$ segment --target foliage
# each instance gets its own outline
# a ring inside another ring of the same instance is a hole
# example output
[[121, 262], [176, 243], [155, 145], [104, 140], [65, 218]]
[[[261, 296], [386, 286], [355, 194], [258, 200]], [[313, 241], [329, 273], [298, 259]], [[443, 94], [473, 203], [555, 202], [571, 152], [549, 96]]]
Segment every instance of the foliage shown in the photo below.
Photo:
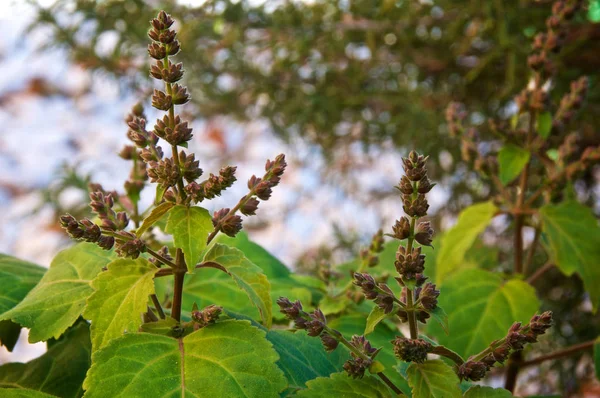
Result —
[[[90, 204], [96, 219], [61, 216], [61, 225], [78, 244], [59, 253], [43, 276], [42, 268], [7, 256], [0, 257], [0, 320], [2, 344], [14, 346], [14, 327], [30, 327], [30, 341], [48, 341], [48, 353], [26, 364], [8, 364], [0, 367], [0, 395], [9, 397], [88, 396], [244, 396], [255, 397], [344, 395], [350, 397], [430, 396], [512, 397], [519, 369], [597, 346], [597, 336], [590, 342], [527, 360], [521, 351], [547, 333], [554, 322], [534, 286], [552, 266], [583, 279], [595, 312], [598, 302], [597, 266], [599, 227], [590, 210], [578, 202], [561, 200], [567, 184], [600, 159], [597, 147], [579, 152], [568, 149], [573, 140], [563, 130], [581, 104], [588, 83], [580, 78], [555, 110], [543, 89], [553, 70], [552, 52], [580, 3], [557, 1], [547, 23], [548, 31], [534, 39], [534, 50], [529, 59], [534, 83], [519, 96], [519, 113], [510, 126], [489, 122], [496, 138], [489, 142], [466, 124], [462, 106], [453, 103], [447, 114], [450, 132], [461, 138], [465, 157], [495, 188], [492, 199], [465, 209], [454, 226], [436, 241], [428, 213], [428, 193], [436, 186], [428, 177], [428, 158], [413, 151], [403, 161], [405, 175], [397, 186], [405, 215], [399, 218], [386, 234], [380, 229], [355, 261], [321, 268], [315, 275], [297, 275], [241, 232], [243, 216], [254, 216], [261, 201], [268, 200], [287, 166], [283, 155], [267, 161], [263, 177], [251, 176], [247, 192], [235, 206], [210, 213], [202, 205], [235, 183], [236, 167], [226, 167], [204, 179], [196, 156], [185, 152], [193, 131], [174, 109], [190, 100], [186, 88], [178, 83], [183, 74], [182, 65], [171, 61], [181, 47], [170, 16], [162, 11], [151, 21], [149, 55], [156, 60], [149, 73], [165, 85], [152, 94], [152, 106], [166, 113], [150, 131], [140, 104], [127, 117], [129, 145], [119, 153], [133, 165], [122, 196], [91, 183]], [[512, 226], [499, 233], [512, 237], [514, 246], [489, 249], [480, 235], [496, 235], [487, 228], [497, 216], [506, 217]], [[484, 380], [490, 370], [506, 362], [506, 390], [471, 385], [471, 381]], [[140, 194], [150, 183], [156, 184], [155, 199], [149, 209], [140, 209]], [[536, 231], [528, 252], [524, 247], [523, 230], [527, 225]]]

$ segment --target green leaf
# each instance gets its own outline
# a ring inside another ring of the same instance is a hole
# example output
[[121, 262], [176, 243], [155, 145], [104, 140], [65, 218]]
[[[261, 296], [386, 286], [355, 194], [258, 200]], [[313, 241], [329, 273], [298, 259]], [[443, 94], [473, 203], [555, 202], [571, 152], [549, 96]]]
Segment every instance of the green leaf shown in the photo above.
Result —
[[164, 216], [169, 212], [169, 211], [175, 204], [171, 202], [163, 202], [154, 208], [148, 216], [144, 220], [141, 226], [136, 230], [136, 234], [139, 238], [142, 234], [150, 228]]
[[0, 321], [0, 345], [5, 346], [8, 351], [12, 352], [19, 338], [21, 329], [20, 325], [9, 320]]
[[[372, 333], [367, 336], [367, 338], [375, 348], [383, 348], [381, 352], [378, 354], [376, 359], [382, 363], [386, 369], [386, 374], [396, 386], [398, 386], [405, 394], [411, 392], [407, 382], [398, 372], [391, 371], [399, 362], [393, 353], [391, 342], [397, 336], [402, 334], [398, 331], [392, 330], [385, 323], [381, 323]], [[344, 316], [329, 321], [328, 324], [331, 328], [340, 331], [348, 340], [354, 335], [362, 335], [366, 327], [366, 320], [363, 313], [351, 313]], [[338, 350], [342, 348], [338, 347]]]
[[207, 247], [207, 240], [209, 233], [213, 231], [212, 219], [209, 213], [206, 209], [199, 207], [189, 207], [181, 205], [177, 205], [170, 210], [166, 226], [166, 233], [173, 235], [174, 245], [183, 251], [189, 273], [193, 273], [196, 265], [200, 259], [202, 252]]
[[40, 392], [33, 390], [26, 389], [6, 388], [0, 388], [0, 396], [4, 398], [53, 398], [57, 396], [51, 395]]
[[[366, 324], [364, 332], [364, 335], [367, 335], [373, 332], [378, 323], [379, 323], [389, 316], [389, 314], [386, 314], [379, 306], [375, 305], [372, 309], [367, 318]], [[396, 313], [393, 310], [391, 314]]]
[[215, 263], [224, 267], [240, 289], [244, 291], [248, 297], [258, 310], [264, 326], [270, 327], [272, 320], [272, 302], [270, 294], [270, 284], [260, 268], [248, 260], [240, 250], [220, 244], [215, 244], [206, 254], [202, 263]]
[[328, 354], [323, 348], [320, 339], [310, 337], [304, 332], [300, 331], [293, 333], [289, 331], [273, 330], [267, 333], [266, 337], [272, 343], [280, 358], [277, 363], [279, 367], [283, 372], [289, 383], [288, 390], [292, 391], [297, 389], [304, 388], [306, 382], [321, 376], [327, 377], [332, 374], [342, 369], [344, 363], [348, 358], [348, 353], [344, 350], [338, 349]]
[[146, 312], [149, 295], [154, 293], [153, 277], [158, 268], [143, 257], [135, 260], [121, 258], [108, 264], [108, 270], [99, 274], [91, 283], [95, 291], [88, 299], [83, 316], [91, 321], [91, 336], [93, 352], [107, 345], [111, 340], [120, 336], [125, 332], [137, 332], [142, 323], [141, 314]]
[[489, 201], [470, 206], [461, 212], [456, 225], [444, 234], [441, 243], [441, 248], [436, 260], [436, 264], [435, 281], [440, 284], [453, 272], [464, 266], [465, 255], [474, 243], [479, 235], [485, 230], [496, 213], [497, 209], [491, 201]]
[[439, 306], [453, 309], [448, 316], [448, 322], [451, 333], [447, 336], [439, 325], [432, 323], [429, 328], [429, 332], [437, 338], [438, 342], [456, 352], [464, 358], [479, 352], [484, 349], [494, 340], [499, 339], [505, 336], [510, 326], [516, 321], [527, 323], [536, 312], [540, 304], [536, 296], [534, 288], [523, 281], [514, 279], [505, 282], [500, 275], [479, 269], [468, 269], [457, 273], [448, 278], [444, 284], [439, 300]]
[[376, 378], [372, 376], [366, 376], [361, 379], [354, 379], [343, 373], [335, 373], [328, 378], [320, 377], [307, 383], [308, 389], [300, 391], [294, 396], [309, 398], [335, 397], [354, 398], [391, 398], [392, 396], [390, 392], [384, 384]]
[[167, 318], [159, 320], [155, 322], [145, 323], [141, 325], [141, 331], [148, 333], [174, 337], [172, 333], [174, 328], [179, 324], [176, 320], [168, 316]]
[[93, 364], [84, 383], [87, 398], [104, 397], [108, 398], [125, 397], [173, 397], [177, 396], [214, 397], [279, 397], [278, 393], [286, 387], [286, 379], [275, 363], [279, 358], [272, 346], [265, 338], [264, 332], [250, 325], [248, 321], [229, 320], [208, 326], [179, 339], [154, 334], [142, 333], [127, 334], [113, 341], [105, 348], [93, 354]]
[[600, 22], [600, 0], [590, 0], [588, 8], [588, 13], [587, 17], [590, 22], [596, 23]]
[[0, 316], [0, 320], [10, 319], [30, 329], [29, 338], [30, 343], [47, 340], [52, 337], [57, 338], [70, 326], [74, 323], [81, 314], [85, 305], [86, 299], [94, 292], [89, 282], [116, 256], [112, 253], [105, 251], [90, 243], [80, 243], [59, 253], [52, 262], [49, 269], [41, 280], [17, 306]]
[[325, 315], [337, 314], [345, 310], [347, 306], [351, 303], [346, 296], [342, 296], [335, 298], [329, 296], [325, 296], [319, 303], [319, 307], [324, 314]]
[[537, 131], [539, 135], [545, 139], [548, 137], [552, 129], [552, 124], [553, 120], [550, 112], [544, 112], [542, 113], [538, 113], [537, 118]]
[[290, 270], [278, 259], [262, 247], [249, 239], [247, 234], [243, 231], [234, 236], [233, 238], [223, 234], [217, 235], [216, 241], [225, 245], [236, 248], [243, 252], [247, 259], [261, 268], [269, 279], [287, 277], [291, 276]]
[[[0, 315], [16, 306], [38, 282], [42, 277], [46, 269], [37, 265], [6, 255], [0, 253]], [[7, 347], [8, 351], [12, 351], [19, 337], [21, 327], [17, 324], [8, 320], [0, 321], [0, 344]]]
[[512, 144], [507, 144], [500, 150], [498, 155], [499, 171], [499, 178], [502, 184], [506, 185], [512, 181], [521, 174], [522, 170], [529, 161], [531, 153], [527, 150]]
[[600, 301], [600, 266], [600, 227], [591, 209], [575, 201], [569, 201], [556, 205], [546, 205], [539, 210], [543, 223], [542, 228], [550, 256], [561, 271], [567, 275], [577, 272], [583, 281], [585, 289], [589, 292], [594, 311], [597, 311]]
[[481, 386], [473, 386], [465, 393], [464, 397], [467, 398], [511, 398], [514, 396], [508, 390], [501, 388], [496, 388]]
[[459, 387], [459, 381], [458, 377], [450, 366], [440, 360], [429, 360], [421, 364], [413, 363], [407, 368], [408, 382], [412, 389], [412, 394], [413, 398], [445, 398], [462, 397], [462, 393]]
[[437, 307], [432, 311], [427, 311], [432, 317], [442, 328], [446, 335], [450, 334], [449, 333], [448, 322], [448, 316], [444, 310], [439, 306], [435, 306]]
[[[70, 330], [43, 355], [27, 363], [9, 363], [0, 367], [0, 387], [15, 387], [19, 389], [29, 389], [66, 398], [82, 396], [82, 384], [90, 364], [90, 341], [88, 327], [85, 322], [81, 322]], [[34, 394], [24, 393], [26, 397], [34, 397]], [[2, 397], [7, 396], [2, 393]]]

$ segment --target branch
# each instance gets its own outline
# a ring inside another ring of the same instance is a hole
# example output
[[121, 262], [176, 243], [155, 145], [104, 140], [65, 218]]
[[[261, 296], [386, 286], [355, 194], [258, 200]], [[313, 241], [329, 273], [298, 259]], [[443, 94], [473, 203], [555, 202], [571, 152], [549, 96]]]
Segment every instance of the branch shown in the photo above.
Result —
[[520, 367], [525, 367], [535, 365], [543, 362], [548, 360], [552, 360], [568, 356], [579, 351], [587, 350], [593, 348], [595, 343], [596, 345], [597, 339], [595, 339], [590, 341], [571, 346], [554, 352], [549, 354], [540, 356], [531, 360], [521, 361], [519, 364]]

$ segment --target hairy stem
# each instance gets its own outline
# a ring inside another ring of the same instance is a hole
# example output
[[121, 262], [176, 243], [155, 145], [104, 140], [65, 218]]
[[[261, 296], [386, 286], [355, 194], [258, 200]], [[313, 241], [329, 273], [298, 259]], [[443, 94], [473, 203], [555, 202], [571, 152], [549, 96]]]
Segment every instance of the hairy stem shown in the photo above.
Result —
[[183, 284], [185, 276], [186, 270], [186, 266], [184, 258], [181, 249], [177, 249], [176, 260], [177, 267], [174, 271], [174, 281], [173, 298], [173, 302], [171, 310], [171, 317], [180, 323], [181, 317], [181, 311], [183, 288]]

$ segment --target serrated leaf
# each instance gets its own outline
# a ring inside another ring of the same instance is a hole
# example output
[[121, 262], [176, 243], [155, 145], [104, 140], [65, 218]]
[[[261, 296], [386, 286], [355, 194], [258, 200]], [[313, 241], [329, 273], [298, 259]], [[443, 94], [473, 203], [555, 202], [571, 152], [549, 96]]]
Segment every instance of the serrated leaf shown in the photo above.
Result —
[[[386, 369], [385, 375], [406, 394], [411, 392], [407, 382], [399, 373], [392, 371], [388, 372], [387, 369], [391, 370], [400, 362], [393, 353], [391, 342], [397, 336], [402, 334], [398, 331], [390, 329], [385, 323], [381, 323], [372, 333], [367, 336], [367, 338], [375, 348], [383, 348], [381, 352], [377, 355], [376, 359], [382, 363]], [[340, 331], [348, 340], [354, 335], [362, 335], [366, 327], [366, 320], [363, 313], [351, 313], [344, 316], [329, 321], [328, 324], [331, 328]]]
[[537, 114], [537, 131], [539, 135], [545, 139], [548, 137], [552, 129], [552, 124], [553, 120], [550, 112], [543, 112]]
[[[37, 265], [24, 261], [8, 255], [0, 254], [0, 315], [16, 306], [39, 281], [45, 273], [46, 269]], [[17, 324], [9, 320], [0, 321], [0, 345], [5, 346], [8, 351], [12, 351], [18, 340], [20, 333], [21, 327]]]
[[169, 210], [175, 206], [175, 204], [171, 202], [163, 202], [154, 208], [148, 216], [144, 220], [142, 224], [136, 231], [136, 235], [139, 237], [150, 228], [164, 216], [169, 212]]
[[497, 212], [496, 206], [490, 201], [473, 205], [463, 210], [460, 214], [456, 225], [445, 233], [442, 239], [440, 252], [436, 259], [435, 281], [440, 284], [453, 272], [464, 266], [465, 255], [474, 243], [479, 235], [485, 230]]
[[116, 256], [112, 253], [105, 251], [90, 243], [80, 243], [59, 253], [52, 262], [49, 269], [39, 282], [17, 306], [0, 316], [0, 320], [10, 319], [26, 327], [30, 328], [29, 341], [33, 343], [59, 337], [68, 327], [72, 325], [82, 313], [86, 299], [94, 292], [89, 282]]
[[449, 333], [448, 322], [448, 316], [444, 310], [439, 306], [435, 306], [437, 307], [432, 311], [427, 311], [431, 316], [442, 328], [446, 335], [450, 334]]
[[143, 257], [135, 260], [122, 258], [109, 263], [106, 272], [102, 272], [93, 280], [91, 284], [95, 291], [87, 300], [87, 305], [83, 314], [85, 318], [91, 320], [91, 337], [93, 350], [95, 351], [107, 345], [111, 340], [120, 336], [125, 332], [137, 332], [142, 323], [141, 314], [146, 312], [149, 295], [154, 293], [153, 277], [158, 268]]
[[443, 291], [439, 298], [439, 306], [453, 309], [448, 315], [448, 324], [452, 333], [446, 335], [438, 324], [430, 323], [429, 332], [437, 338], [438, 342], [456, 352], [464, 358], [477, 353], [484, 349], [494, 340], [499, 339], [505, 336], [510, 326], [516, 321], [527, 323], [536, 312], [540, 305], [533, 287], [523, 281], [514, 279], [505, 282], [500, 275], [479, 269], [467, 269], [454, 274], [444, 282]]
[[247, 259], [261, 268], [270, 281], [273, 278], [282, 278], [291, 276], [290, 270], [278, 259], [261, 246], [249, 239], [247, 234], [243, 231], [242, 231], [233, 238], [223, 234], [218, 235], [216, 239], [217, 243], [221, 243], [238, 249], [243, 252]]
[[166, 233], [173, 235], [174, 245], [183, 251], [189, 273], [193, 273], [196, 265], [200, 260], [202, 252], [207, 247], [207, 240], [209, 233], [213, 231], [212, 219], [209, 213], [206, 209], [196, 206], [190, 207], [181, 205], [177, 205], [170, 210], [166, 226]]
[[600, 227], [591, 209], [575, 201], [569, 201], [556, 205], [544, 205], [540, 210], [542, 221], [542, 230], [548, 242], [548, 250], [551, 257], [561, 271], [567, 275], [577, 272], [581, 277], [585, 288], [589, 293], [594, 311], [597, 311], [600, 301], [600, 266]]
[[407, 369], [408, 382], [411, 387], [413, 398], [449, 398], [462, 397], [462, 393], [459, 387], [459, 380], [453, 369], [441, 360], [429, 360], [421, 364], [413, 363]]
[[467, 398], [511, 398], [514, 396], [508, 390], [501, 388], [495, 388], [483, 386], [473, 386], [465, 393], [464, 397]]
[[320, 339], [308, 336], [305, 332], [301, 331], [294, 333], [289, 331], [273, 330], [267, 333], [267, 339], [272, 343], [280, 358], [277, 363], [279, 367], [283, 372], [289, 383], [288, 390], [292, 391], [297, 389], [304, 388], [306, 382], [321, 376], [327, 377], [332, 374], [342, 369], [344, 363], [348, 358], [348, 354], [344, 350], [338, 349], [328, 354], [323, 348]]
[[264, 332], [250, 325], [248, 321], [229, 320], [208, 326], [179, 339], [154, 334], [142, 333], [127, 334], [113, 341], [105, 348], [94, 353], [92, 366], [84, 383], [86, 398], [147, 397], [178, 397], [182, 396], [209, 397], [279, 397], [278, 393], [286, 387], [286, 379], [275, 363], [279, 358], [272, 346], [265, 338]]
[[260, 268], [248, 260], [240, 250], [220, 244], [214, 244], [204, 257], [203, 263], [215, 263], [224, 267], [236, 283], [239, 288], [243, 290], [259, 312], [264, 325], [270, 327], [272, 320], [272, 302], [270, 294], [270, 284], [266, 277]]
[[507, 144], [500, 150], [498, 154], [499, 174], [499, 178], [502, 184], [506, 185], [512, 181], [521, 174], [522, 170], [529, 161], [531, 155], [528, 150], [512, 144]]
[[[379, 306], [375, 305], [372, 309], [367, 318], [364, 333], [365, 336], [373, 332], [378, 323], [384, 320], [389, 315], [384, 312]], [[393, 315], [396, 311], [391, 311]]]
[[356, 379], [350, 378], [346, 373], [336, 373], [327, 378], [320, 377], [307, 383], [308, 389], [300, 391], [294, 396], [308, 398], [336, 397], [353, 398], [392, 398], [391, 393], [383, 383], [373, 376], [366, 376], [360, 379]]
[[[29, 389], [66, 398], [82, 396], [82, 384], [90, 364], [90, 351], [91, 347], [87, 323], [81, 322], [70, 330], [43, 355], [27, 363], [9, 363], [0, 367], [0, 387], [15, 387], [19, 389]], [[37, 396], [35, 395], [21, 395], [26, 396]], [[2, 397], [7, 396], [1, 393]]]

